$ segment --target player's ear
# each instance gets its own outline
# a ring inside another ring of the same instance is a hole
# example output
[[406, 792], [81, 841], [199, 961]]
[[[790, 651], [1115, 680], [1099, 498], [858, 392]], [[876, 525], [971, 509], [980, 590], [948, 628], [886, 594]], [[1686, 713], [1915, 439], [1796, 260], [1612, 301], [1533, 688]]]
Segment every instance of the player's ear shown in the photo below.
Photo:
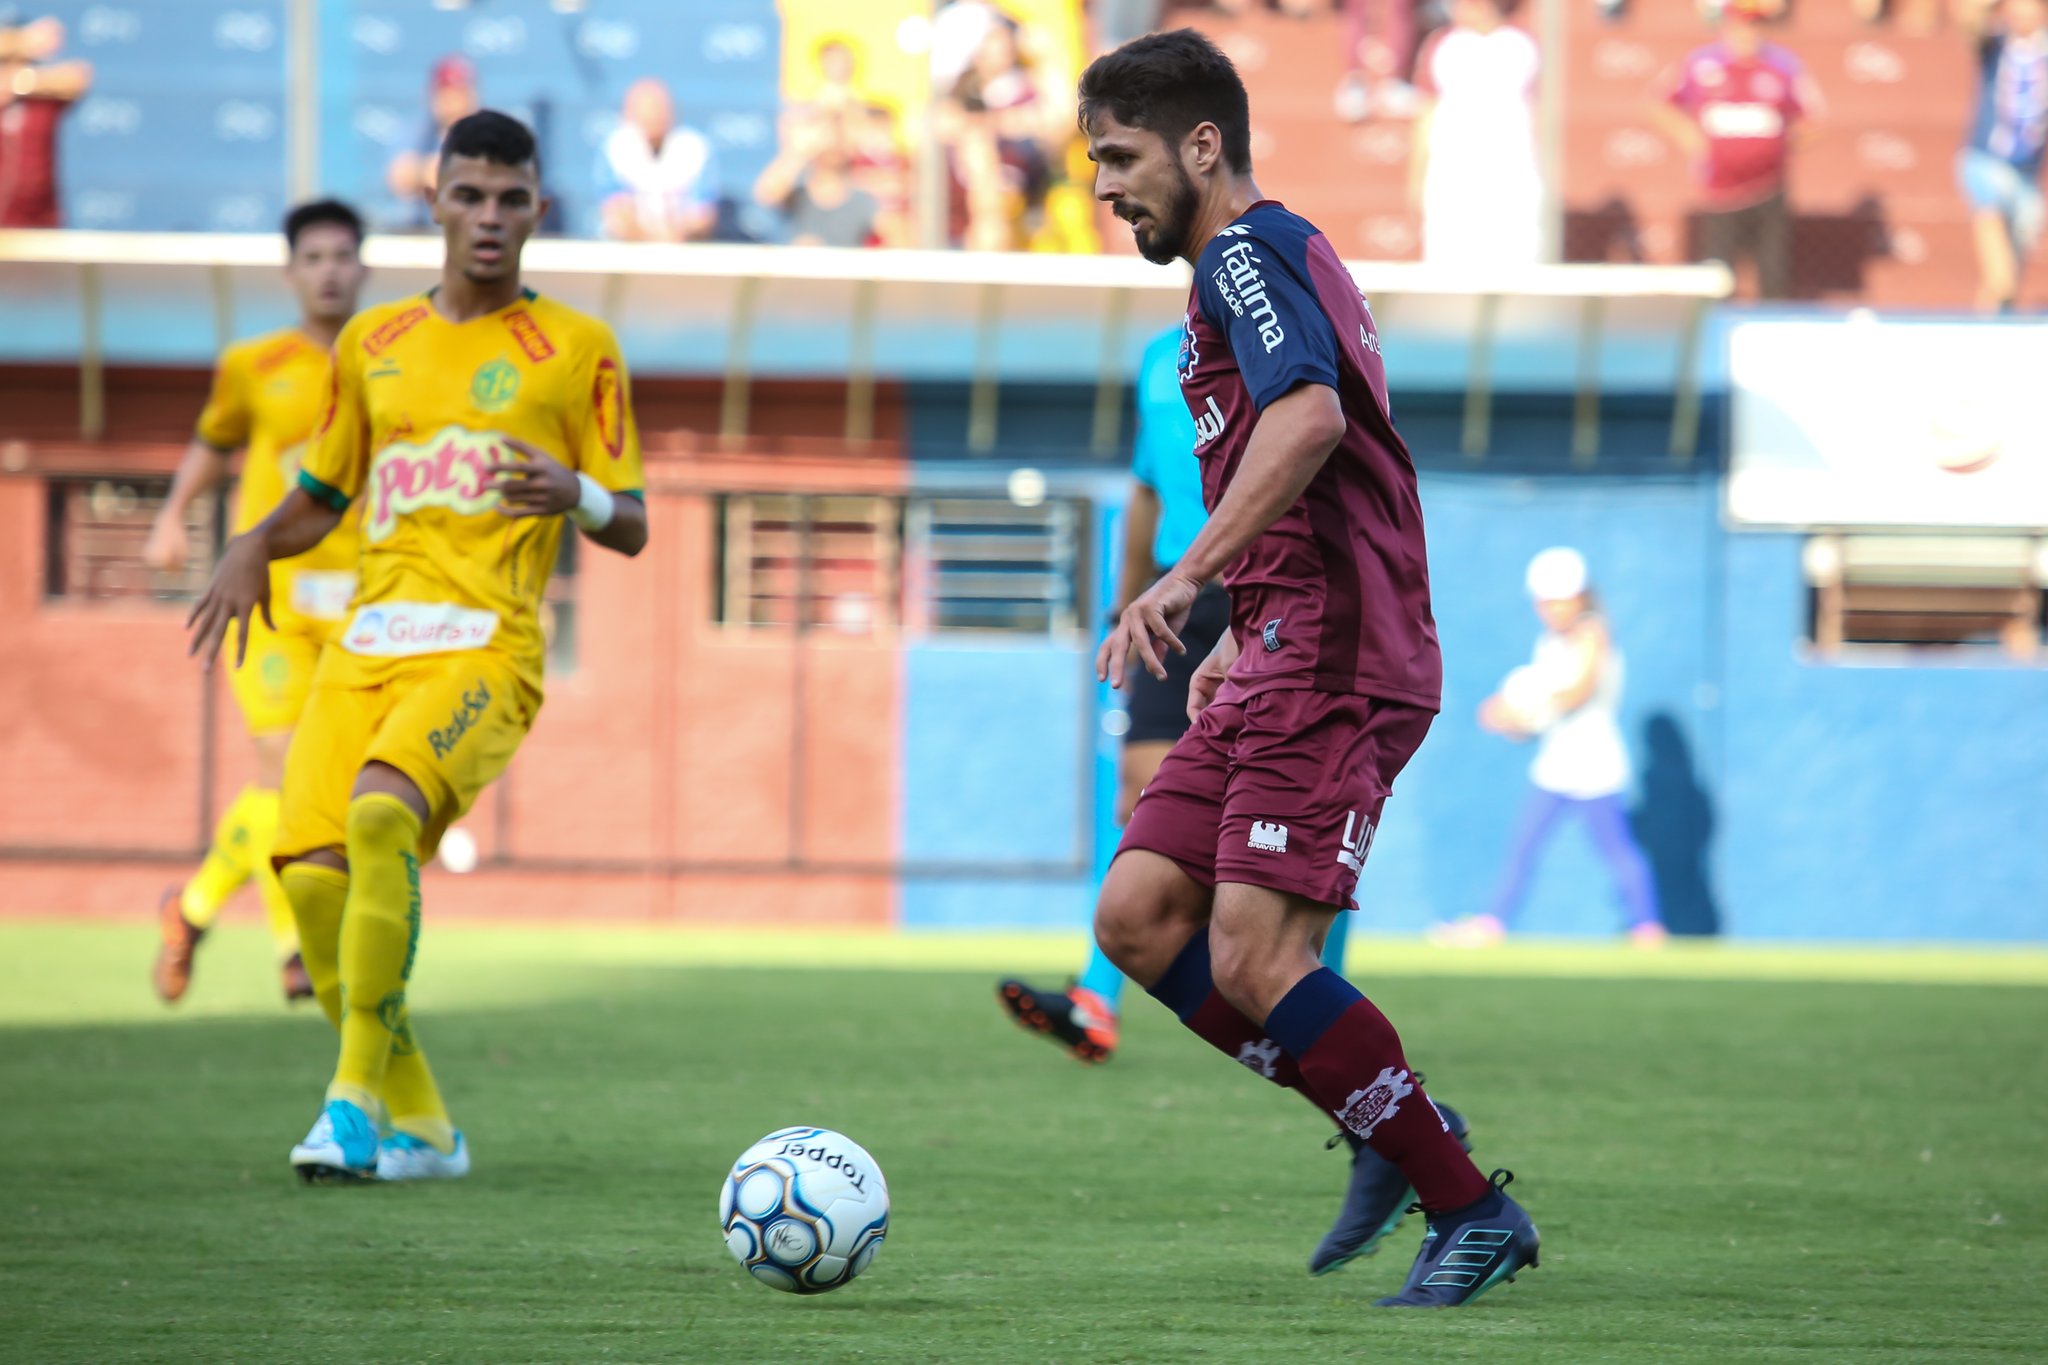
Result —
[[1213, 122], [1204, 122], [1197, 125], [1190, 133], [1185, 144], [1187, 162], [1191, 171], [1204, 175], [1213, 173], [1219, 166], [1222, 146], [1220, 129]]
[[537, 208], [536, 217], [536, 223], [544, 223], [548, 218], [553, 206], [552, 198], [544, 194], [539, 194], [536, 199]]

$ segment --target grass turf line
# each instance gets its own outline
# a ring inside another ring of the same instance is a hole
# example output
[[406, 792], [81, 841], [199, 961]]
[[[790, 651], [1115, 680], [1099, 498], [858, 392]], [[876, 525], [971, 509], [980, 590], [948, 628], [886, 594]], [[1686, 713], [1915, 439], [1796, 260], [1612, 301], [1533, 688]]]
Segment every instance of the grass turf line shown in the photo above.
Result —
[[[145, 927], [3, 925], [0, 943], [0, 1021], [0, 1358], [26, 1360], [809, 1360], [1254, 1361], [1368, 1353], [1384, 1361], [2026, 1360], [2043, 1350], [2039, 1287], [2048, 1277], [2048, 1190], [2036, 1154], [2048, 1113], [2048, 994], [2030, 987], [1755, 981], [1367, 977], [1438, 1090], [1473, 1116], [1482, 1165], [1508, 1164], [1545, 1235], [1544, 1264], [1467, 1314], [1381, 1315], [1364, 1306], [1399, 1283], [1421, 1231], [1413, 1219], [1379, 1256], [1314, 1280], [1303, 1262], [1334, 1210], [1345, 1162], [1320, 1148], [1328, 1123], [1190, 1040], [1151, 1002], [1134, 996], [1124, 1054], [1087, 1071], [1000, 1019], [986, 972], [630, 964], [606, 934], [427, 933], [414, 1000], [424, 1040], [477, 1153], [477, 1175], [454, 1187], [301, 1190], [284, 1155], [315, 1114], [334, 1045], [313, 1015], [283, 1016], [261, 934], [231, 929], [208, 939], [189, 1009], [147, 1000]], [[870, 1274], [838, 1294], [800, 1301], [752, 1284], [724, 1253], [714, 1221], [725, 1164], [760, 1133], [796, 1121], [843, 1128], [877, 1155], [896, 1199], [891, 1235]]]

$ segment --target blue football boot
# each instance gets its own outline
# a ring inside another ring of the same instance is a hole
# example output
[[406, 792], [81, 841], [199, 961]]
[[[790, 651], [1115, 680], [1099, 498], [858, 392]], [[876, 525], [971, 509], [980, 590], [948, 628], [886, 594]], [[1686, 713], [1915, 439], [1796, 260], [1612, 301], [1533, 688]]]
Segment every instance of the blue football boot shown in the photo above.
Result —
[[[1333, 1226], [1320, 1242], [1309, 1261], [1310, 1274], [1321, 1275], [1335, 1271], [1351, 1261], [1372, 1254], [1380, 1243], [1400, 1226], [1415, 1197], [1414, 1190], [1399, 1169], [1348, 1131], [1339, 1131], [1329, 1143], [1347, 1142], [1352, 1150], [1351, 1175], [1345, 1201]], [[1471, 1149], [1468, 1123], [1450, 1106], [1432, 1101], [1447, 1127], [1468, 1153]]]
[[345, 1100], [329, 1100], [304, 1140], [292, 1148], [290, 1162], [305, 1183], [369, 1181], [378, 1178], [379, 1136], [376, 1126], [358, 1106]]
[[1518, 1203], [1504, 1193], [1513, 1178], [1512, 1172], [1496, 1169], [1490, 1178], [1488, 1194], [1463, 1209], [1427, 1214], [1428, 1232], [1402, 1292], [1376, 1301], [1379, 1307], [1450, 1308], [1468, 1306], [1501, 1281], [1512, 1281], [1520, 1269], [1537, 1267], [1540, 1238], [1534, 1223]]

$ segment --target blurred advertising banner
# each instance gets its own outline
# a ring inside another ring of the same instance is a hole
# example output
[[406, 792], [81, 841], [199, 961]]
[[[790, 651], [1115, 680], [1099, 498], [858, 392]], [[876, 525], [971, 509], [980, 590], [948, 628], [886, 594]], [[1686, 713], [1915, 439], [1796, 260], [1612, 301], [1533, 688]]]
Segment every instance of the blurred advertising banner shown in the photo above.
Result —
[[1735, 324], [1729, 335], [1732, 443], [1727, 509], [1732, 521], [1774, 526], [2048, 528], [2048, 326], [2015, 323], [1894, 322], [1851, 317], [1840, 321], [1758, 321]]

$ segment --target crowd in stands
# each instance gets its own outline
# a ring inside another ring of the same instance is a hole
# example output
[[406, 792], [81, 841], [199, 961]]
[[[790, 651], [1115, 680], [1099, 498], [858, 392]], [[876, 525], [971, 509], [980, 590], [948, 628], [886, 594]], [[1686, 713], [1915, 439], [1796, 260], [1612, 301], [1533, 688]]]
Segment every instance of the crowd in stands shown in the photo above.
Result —
[[[885, 96], [864, 82], [861, 41], [851, 33], [816, 43], [806, 97], [783, 104], [769, 157], [734, 170], [690, 94], [650, 71], [631, 82], [589, 166], [545, 166], [549, 192], [580, 213], [555, 223], [632, 241], [750, 240], [846, 247], [944, 245], [977, 250], [1099, 250], [1086, 153], [1074, 127], [1071, 92], [1078, 66], [1092, 53], [1191, 17], [1184, 0], [1091, 0], [1081, 42], [1061, 43], [1000, 0], [942, 0], [928, 24], [893, 37], [922, 45], [930, 83], [914, 100]], [[1330, 101], [1330, 137], [1348, 137], [1350, 126], [1402, 125], [1408, 131], [1407, 197], [1423, 259], [1453, 265], [1510, 265], [1544, 259], [1546, 192], [1536, 113], [1545, 60], [1520, 0], [1214, 0], [1210, 12], [1270, 11], [1287, 21], [1325, 26], [1344, 51], [1345, 71]], [[1700, 257], [1745, 263], [1761, 297], [1792, 296], [1790, 169], [1828, 113], [1820, 85], [1793, 47], [1773, 34], [1789, 0], [1696, 0], [1711, 39], [1645, 85], [1646, 120], [1694, 170], [1694, 235]], [[1978, 75], [1974, 109], [1958, 112], [1957, 193], [1967, 207], [1979, 266], [1978, 304], [1987, 311], [2011, 307], [2044, 218], [2039, 176], [2048, 140], [2048, 0], [1956, 0], [1946, 16], [1934, 0], [1849, 0], [1858, 19], [1918, 34], [1949, 24], [1974, 48]], [[59, 220], [57, 129], [66, 111], [93, 89], [92, 68], [66, 57], [63, 26], [0, 5], [0, 226], [54, 226]], [[415, 127], [398, 140], [385, 169], [384, 230], [423, 230], [441, 132], [491, 94], [471, 57], [451, 53], [431, 66]], [[1627, 23], [1632, 0], [1569, 0], [1608, 24]]]

